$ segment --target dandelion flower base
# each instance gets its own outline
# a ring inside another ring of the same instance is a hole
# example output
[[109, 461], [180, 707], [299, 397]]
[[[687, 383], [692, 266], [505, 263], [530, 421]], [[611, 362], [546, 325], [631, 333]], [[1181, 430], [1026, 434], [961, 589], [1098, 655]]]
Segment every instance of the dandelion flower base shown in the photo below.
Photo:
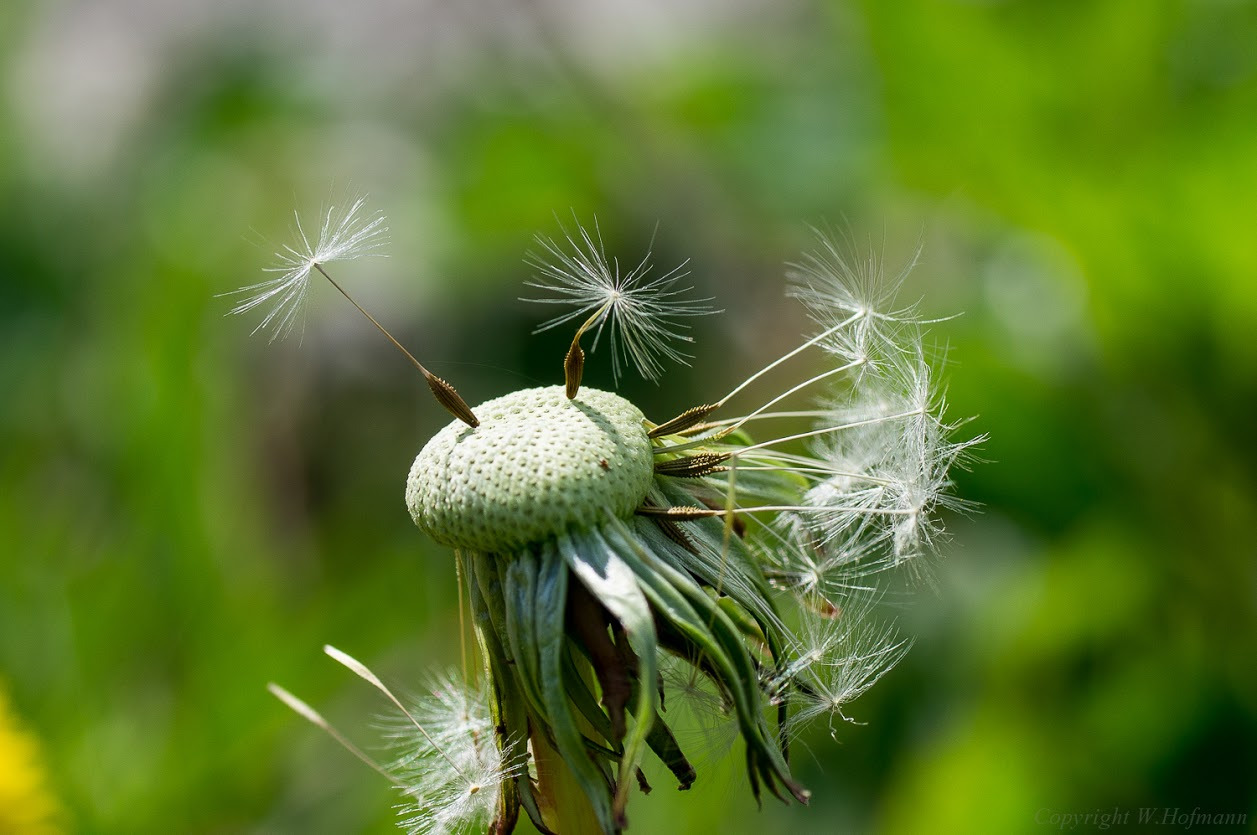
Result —
[[587, 529], [601, 522], [608, 512], [627, 519], [647, 494], [653, 479], [652, 446], [639, 409], [618, 395], [583, 387], [577, 397], [569, 401], [562, 386], [521, 390], [475, 407], [481, 425], [474, 429], [456, 420], [439, 432], [417, 455], [407, 480], [406, 501], [416, 525], [442, 544], [491, 553], [512, 552], [571, 530]]

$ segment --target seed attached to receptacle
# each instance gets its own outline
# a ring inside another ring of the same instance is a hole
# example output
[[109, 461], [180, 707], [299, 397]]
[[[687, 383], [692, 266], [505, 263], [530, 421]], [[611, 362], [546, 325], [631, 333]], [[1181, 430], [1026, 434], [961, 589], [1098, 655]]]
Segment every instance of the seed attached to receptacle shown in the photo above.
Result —
[[697, 425], [718, 408], [718, 404], [706, 404], [688, 409], [677, 416], [657, 426], [648, 433], [652, 439], [680, 433]]
[[730, 456], [726, 453], [701, 453], [656, 463], [654, 467], [656, 474], [682, 478], [699, 478], [713, 473], [725, 471], [727, 467], [721, 466]]

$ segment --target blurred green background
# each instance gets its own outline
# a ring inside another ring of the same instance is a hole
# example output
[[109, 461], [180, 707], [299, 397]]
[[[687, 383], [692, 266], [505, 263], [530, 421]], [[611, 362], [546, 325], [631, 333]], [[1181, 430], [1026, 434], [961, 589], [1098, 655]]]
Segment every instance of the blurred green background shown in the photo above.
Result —
[[[937, 582], [898, 615], [918, 644], [905, 663], [855, 704], [833, 741], [822, 729], [795, 754], [814, 806], [755, 810], [736, 762], [707, 768], [688, 796], [659, 787], [630, 806], [634, 832], [1045, 832], [1053, 815], [1151, 807], [1257, 814], [1257, 124], [1257, 6], [1249, 2], [652, 2], [209, 2], [205, 0], [20, 0], [0, 6], [0, 676], [19, 724], [35, 736], [68, 832], [390, 832], [393, 800], [387, 785], [264, 692], [277, 679], [368, 743], [376, 695], [318, 651], [331, 641], [411, 690], [457, 657], [452, 556], [414, 530], [401, 499], [408, 461], [445, 420], [410, 367], [347, 306], [318, 286], [303, 339], [269, 345], [216, 294], [258, 280], [298, 209], [310, 215], [334, 193], [366, 192], [391, 223], [390, 257], [344, 265], [338, 275], [395, 333], [472, 402], [559, 377], [566, 334], [529, 335], [546, 311], [519, 302], [532, 235], [559, 231], [555, 216], [598, 217], [610, 251], [634, 261], [654, 237], [657, 264], [690, 260], [694, 284], [727, 312], [699, 323], [694, 367], [675, 369], [659, 387], [628, 378], [621, 390], [659, 416], [720, 391], [795, 342], [804, 318], [783, 296], [783, 264], [810, 245], [809, 224], [847, 221], [895, 266], [926, 246], [906, 291], [932, 313], [965, 312], [933, 331], [949, 347], [951, 412], [992, 437], [958, 491], [984, 510], [955, 520]], [[606, 351], [592, 355], [586, 381], [610, 386]]]

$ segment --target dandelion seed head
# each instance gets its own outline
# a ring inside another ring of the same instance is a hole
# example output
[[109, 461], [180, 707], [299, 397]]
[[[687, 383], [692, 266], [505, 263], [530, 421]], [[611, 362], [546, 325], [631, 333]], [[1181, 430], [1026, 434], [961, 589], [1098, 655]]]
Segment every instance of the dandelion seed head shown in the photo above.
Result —
[[261, 307], [266, 313], [253, 332], [269, 331], [271, 341], [285, 337], [293, 331], [302, 329], [312, 273], [318, 265], [384, 254], [379, 251], [388, 241], [388, 228], [383, 214], [366, 211], [366, 197], [359, 197], [349, 202], [330, 205], [321, 212], [319, 230], [311, 237], [299, 214], [295, 214], [294, 243], [284, 245], [275, 255], [276, 265], [263, 269], [278, 276], [223, 294], [242, 297], [231, 310], [230, 314], [242, 314]]
[[476, 410], [482, 424], [470, 434], [464, 424], [453, 422], [432, 438], [416, 458], [407, 479], [406, 500], [416, 524], [443, 545], [499, 552], [550, 539], [569, 527], [585, 525], [608, 509], [621, 517], [630, 515], [643, 499], [653, 480], [653, 455], [640, 410], [618, 395], [587, 387], [570, 401], [560, 386], [520, 391], [479, 405]]
[[617, 386], [625, 365], [631, 363], [643, 377], [656, 381], [664, 371], [662, 359], [688, 365], [689, 356], [677, 344], [694, 342], [683, 319], [715, 312], [707, 303], [711, 299], [687, 299], [682, 297], [693, 288], [676, 286], [687, 274], [684, 263], [659, 276], [651, 277], [650, 251], [632, 269], [622, 270], [618, 259], [608, 259], [596, 220], [592, 232], [578, 225], [575, 233], [563, 231], [565, 244], [543, 236], [535, 238], [542, 252], [529, 254], [525, 261], [538, 272], [526, 285], [543, 292], [539, 297], [521, 299], [533, 303], [569, 305], [575, 309], [551, 318], [538, 327], [537, 333], [594, 315], [592, 349], [596, 348], [604, 327], [608, 327], [614, 376]]
[[[812, 722], [851, 722], [847, 707], [904, 657], [910, 643], [875, 613], [884, 572], [928, 554], [942, 532], [937, 510], [963, 506], [951, 496], [950, 468], [962, 460], [974, 441], [956, 441], [914, 311], [893, 301], [903, 273], [887, 281], [879, 257], [856, 259], [831, 238], [794, 270], [795, 293], [824, 330], [750, 376], [722, 398], [702, 401], [659, 423], [622, 397], [580, 385], [583, 332], [609, 330], [615, 376], [630, 361], [647, 377], [658, 377], [664, 360], [684, 361], [685, 319], [711, 310], [676, 287], [682, 268], [652, 279], [648, 255], [630, 270], [607, 258], [597, 225], [554, 240], [537, 238], [543, 255], [530, 257], [539, 303], [570, 306], [540, 328], [578, 323], [564, 367], [567, 385], [526, 389], [480, 403], [477, 422], [455, 420], [426, 443], [408, 473], [406, 503], [418, 527], [455, 550], [487, 676], [479, 688], [450, 673], [432, 680], [423, 695], [404, 706], [363, 664], [330, 647], [328, 654], [381, 691], [401, 712], [384, 727], [394, 757], [387, 771], [404, 795], [403, 827], [420, 835], [486, 828], [508, 831], [523, 809], [541, 829], [552, 829], [547, 781], [568, 768], [589, 800], [589, 824], [609, 833], [623, 829], [625, 804], [645, 756], [657, 756], [684, 790], [695, 781], [691, 747], [710, 758], [742, 736], [751, 785], [806, 802], [810, 794], [791, 776], [786, 741]], [[711, 416], [767, 374], [786, 375], [796, 356], [819, 345], [832, 367], [810, 377], [779, 380], [777, 393], [739, 417]], [[307, 278], [318, 244], [290, 252]], [[310, 708], [280, 695], [311, 721], [323, 721]], [[782, 421], [815, 420], [804, 432]]]
[[[389, 768], [397, 777], [404, 800], [400, 808], [401, 827], [413, 835], [438, 835], [455, 832], [483, 831], [496, 810], [504, 784], [522, 774], [526, 764], [519, 754], [518, 740], [499, 746], [489, 708], [489, 696], [485, 688], [469, 686], [452, 672], [434, 679], [427, 695], [412, 701], [408, 713], [389, 716], [383, 729], [395, 758]], [[422, 725], [426, 733], [419, 733], [417, 725]]]

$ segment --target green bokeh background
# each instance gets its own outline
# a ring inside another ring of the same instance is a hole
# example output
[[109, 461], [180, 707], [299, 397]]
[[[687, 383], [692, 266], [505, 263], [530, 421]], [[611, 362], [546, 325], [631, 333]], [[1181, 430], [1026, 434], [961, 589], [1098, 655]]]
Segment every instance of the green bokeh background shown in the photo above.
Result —
[[[393, 227], [389, 257], [342, 266], [345, 284], [472, 403], [560, 376], [564, 334], [530, 335], [544, 310], [518, 302], [532, 234], [558, 232], [555, 216], [598, 217], [609, 250], [634, 261], [652, 239], [658, 264], [690, 261], [694, 284], [727, 312], [699, 323], [696, 361], [656, 386], [629, 378], [621, 390], [658, 416], [712, 396], [794, 343], [805, 320], [783, 296], [783, 264], [810, 245], [809, 224], [848, 223], [894, 266], [925, 245], [907, 289], [931, 314], [965, 313], [933, 330], [948, 347], [951, 412], [992, 437], [958, 489], [983, 512], [953, 520], [937, 583], [898, 614], [918, 643], [904, 664], [850, 708], [855, 723], [810, 736], [796, 756], [813, 808], [753, 807], [735, 757], [706, 769], [689, 795], [658, 789], [630, 806], [634, 832], [1028, 832], [1052, 830], [1051, 814], [1163, 807], [1257, 814], [1257, 88], [1257, 6], [1249, 2], [865, 2], [515, 3], [210, 4], [206, 0], [16, 3], [0, 7], [0, 675], [26, 725], [38, 735], [70, 832], [388, 832], [393, 817], [389, 787], [264, 692], [271, 679], [306, 697], [356, 738], [369, 741], [377, 697], [318, 651], [334, 642], [404, 688], [421, 689], [426, 671], [458, 662], [452, 557], [413, 529], [400, 497], [410, 458], [444, 421], [414, 372], [345, 305], [318, 286], [303, 339], [269, 345], [213, 295], [257, 280], [297, 209], [312, 214], [330, 195], [366, 191]], [[586, 380], [610, 386], [609, 357], [593, 354]]]

